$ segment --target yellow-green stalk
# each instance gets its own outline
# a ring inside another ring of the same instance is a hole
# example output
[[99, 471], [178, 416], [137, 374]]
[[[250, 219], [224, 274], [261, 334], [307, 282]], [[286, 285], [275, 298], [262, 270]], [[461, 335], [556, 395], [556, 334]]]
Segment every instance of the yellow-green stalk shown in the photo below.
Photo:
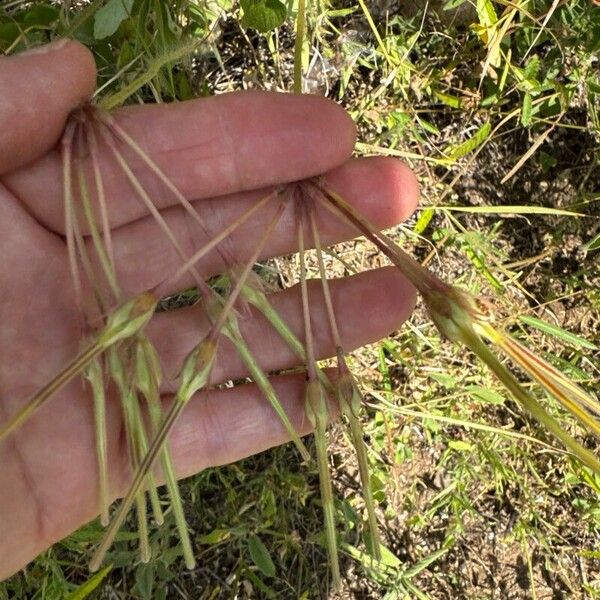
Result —
[[[113, 347], [108, 351], [108, 362], [110, 374], [118, 389], [122, 407], [127, 443], [131, 466], [134, 470], [138, 469], [141, 461], [147, 450], [147, 441], [135, 391], [129, 383], [125, 376], [125, 370], [118, 349]], [[140, 551], [142, 562], [148, 562], [150, 555], [147, 521], [146, 498], [146, 488], [149, 493], [156, 522], [161, 525], [164, 521], [153, 472], [149, 471], [146, 477], [145, 485], [141, 487], [136, 496], [136, 502], [140, 542]]]
[[[135, 379], [137, 388], [146, 400], [152, 428], [152, 436], [158, 436], [162, 420], [162, 409], [159, 390], [160, 389], [161, 369], [156, 351], [147, 338], [140, 334], [137, 339], [136, 350], [136, 372]], [[177, 528], [182, 546], [182, 551], [186, 567], [191, 570], [197, 566], [193, 551], [178, 484], [169, 447], [169, 443], [167, 439], [160, 454], [162, 469], [170, 499]]]
[[100, 521], [103, 526], [109, 525], [109, 507], [110, 501], [109, 497], [107, 455], [106, 414], [105, 403], [106, 405], [104, 376], [101, 361], [97, 358], [92, 360], [85, 371], [85, 376], [89, 380], [92, 390], [94, 406], [95, 437], [99, 479], [99, 497]]
[[95, 552], [90, 562], [90, 570], [97, 571], [108, 549], [112, 545], [115, 536], [123, 523], [147, 475], [152, 468], [158, 455], [161, 451], [168, 435], [177, 419], [194, 394], [208, 385], [216, 355], [216, 338], [213, 331], [189, 353], [184, 363], [180, 376], [180, 385], [172, 405], [163, 421], [159, 430], [136, 472], [127, 494], [121, 503], [102, 540]]
[[[505, 333], [498, 330], [492, 326], [493, 317], [489, 308], [465, 292], [446, 284], [408, 255], [352, 208], [343, 198], [319, 184], [314, 184], [324, 195], [320, 199], [325, 206], [352, 224], [381, 250], [417, 288], [426, 304], [432, 319], [441, 333], [453, 341], [463, 343], [489, 367], [520, 404], [548, 429], [584, 464], [600, 475], [600, 460], [569, 435], [560, 425], [517, 381], [483, 342], [480, 335], [485, 336], [513, 358], [521, 367], [542, 384], [544, 388], [587, 426], [593, 417], [580, 410], [582, 404], [599, 414], [600, 405], [571, 382], [562, 374], [529, 351], [525, 350]], [[595, 425], [591, 431], [598, 432]], [[569, 392], [575, 399], [569, 398]]]
[[[257, 277], [253, 277], [251, 281], [249, 277], [247, 282], [242, 291], [243, 298], [258, 309], [296, 356], [306, 363], [306, 354], [304, 346], [300, 340], [269, 301], [265, 293], [260, 287], [260, 282]], [[334, 386], [326, 374], [321, 368], [317, 367], [317, 376], [329, 394], [335, 392]]]
[[338, 368], [338, 377], [336, 383], [336, 396], [341, 410], [349, 424], [352, 443], [356, 453], [361, 481], [361, 485], [366, 507], [373, 555], [377, 560], [381, 560], [381, 547], [370, 478], [367, 450], [363, 437], [363, 431], [359, 416], [362, 405], [362, 399], [355, 381], [347, 365], [338, 326], [323, 258], [321, 241], [312, 207], [309, 216], [313, 240], [315, 245], [320, 276], [324, 299], [332, 336], [336, 349]]
[[310, 461], [310, 454], [295, 428], [291, 422], [279, 400], [275, 391], [266, 374], [259, 364], [242, 336], [237, 322], [237, 318], [232, 314], [225, 325], [223, 332], [230, 340], [235, 347], [236, 351], [242, 360], [249, 372], [251, 377], [275, 411], [298, 450], [305, 461]]
[[243, 290], [247, 279], [253, 266], [265, 245], [274, 227], [281, 217], [284, 207], [281, 203], [273, 218], [266, 228], [254, 251], [239, 274], [237, 272], [234, 278], [235, 283], [234, 288], [230, 293], [224, 307], [215, 302], [209, 305], [209, 309], [213, 314], [215, 324], [231, 340], [242, 360], [248, 369], [252, 378], [261, 390], [276, 412], [291, 438], [296, 445], [304, 460], [309, 460], [310, 456], [307, 450], [281, 404], [273, 387], [243, 338], [237, 322], [237, 319], [232, 309]]
[[305, 397], [305, 412], [314, 429], [321, 497], [323, 509], [326, 540], [328, 553], [332, 576], [332, 584], [335, 591], [341, 587], [341, 579], [337, 541], [334, 500], [328, 463], [327, 442], [327, 427], [329, 416], [327, 400], [320, 382], [316, 373], [316, 365], [306, 277], [305, 250], [303, 224], [303, 209], [299, 206], [297, 231], [300, 266], [300, 277], [305, 339], [307, 378]]

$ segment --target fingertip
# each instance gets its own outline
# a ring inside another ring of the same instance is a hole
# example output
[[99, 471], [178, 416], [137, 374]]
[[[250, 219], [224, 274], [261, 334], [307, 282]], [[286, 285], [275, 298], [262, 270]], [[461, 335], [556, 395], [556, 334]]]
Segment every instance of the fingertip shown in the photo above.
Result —
[[384, 216], [388, 219], [380, 225], [384, 227], [389, 227], [405, 221], [413, 214], [418, 205], [420, 190], [420, 186], [416, 176], [412, 170], [404, 163], [396, 159], [382, 157], [382, 158], [371, 159], [380, 163], [379, 167], [381, 176], [389, 195], [389, 213]]
[[73, 78], [75, 84], [73, 88], [73, 96], [70, 102], [71, 106], [81, 104], [89, 100], [92, 96], [96, 87], [96, 65], [94, 57], [92, 53], [86, 46], [75, 40], [67, 40], [62, 50], [65, 56], [68, 56], [71, 63]]
[[[229, 100], [232, 106], [228, 119], [235, 123], [234, 107], [237, 102], [243, 101], [245, 110], [239, 110], [237, 119], [249, 120], [250, 133], [244, 125], [237, 125], [238, 150], [241, 157], [239, 164], [254, 164], [253, 173], [247, 173], [244, 180], [244, 188], [251, 189], [269, 184], [298, 180], [318, 175], [341, 165], [351, 157], [356, 139], [356, 127], [348, 113], [333, 101], [321, 96], [305, 94], [300, 95], [274, 92], [253, 91], [231, 94]], [[270, 120], [269, 125], [257, 130], [256, 125], [266, 117]], [[221, 107], [226, 107], [226, 102], [221, 102]]]
[[416, 177], [410, 168], [399, 160], [385, 157], [370, 157], [357, 159], [347, 163], [341, 168], [330, 172], [326, 177], [328, 186], [342, 195], [377, 226], [382, 229], [388, 228], [398, 224], [409, 218], [417, 207], [419, 195], [419, 185]]
[[66, 39], [61, 39], [50, 44], [34, 48], [20, 54], [0, 59], [0, 87], [3, 101], [0, 105], [0, 127], [4, 133], [0, 140], [0, 172], [6, 172], [40, 157], [57, 143], [70, 112], [89, 99], [95, 89], [96, 73], [94, 58], [90, 51], [78, 42]]
[[395, 331], [408, 319], [415, 308], [417, 300], [417, 293], [415, 288], [412, 284], [396, 267], [391, 266], [382, 268], [377, 271], [379, 279], [379, 283], [378, 288], [381, 292], [379, 307], [380, 314], [390, 318], [384, 328], [387, 329], [386, 336]]
[[355, 124], [348, 112], [334, 101], [325, 97], [313, 95], [303, 95], [303, 100], [306, 104], [307, 116], [315, 121], [314, 128], [321, 139], [321, 146], [328, 151], [324, 155], [329, 163], [323, 170], [333, 168], [351, 157], [356, 143], [357, 129]]
[[[416, 290], [397, 268], [390, 266], [363, 272], [347, 280], [351, 285], [333, 285], [334, 303], [339, 314], [339, 320], [342, 325], [341, 330], [346, 349], [353, 349], [379, 340], [398, 330], [414, 310], [416, 303]], [[366, 312], [369, 319], [363, 318]]]

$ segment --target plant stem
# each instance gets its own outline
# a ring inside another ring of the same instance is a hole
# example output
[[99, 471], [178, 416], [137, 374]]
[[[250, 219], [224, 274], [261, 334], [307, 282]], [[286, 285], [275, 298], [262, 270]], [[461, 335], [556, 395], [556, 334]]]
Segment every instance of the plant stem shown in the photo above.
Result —
[[77, 306], [81, 309], [83, 305], [83, 299], [81, 283], [76, 254], [73, 225], [74, 216], [73, 201], [72, 176], [72, 151], [73, 139], [75, 131], [75, 122], [69, 121], [64, 132], [61, 145], [63, 172], [63, 201], [64, 209], [65, 231], [71, 276], [75, 291], [75, 297]]
[[550, 415], [544, 409], [533, 397], [528, 394], [511, 374], [500, 362], [473, 330], [465, 329], [462, 333], [464, 343], [489, 367], [512, 394], [530, 413], [552, 433], [577, 457], [596, 474], [600, 475], [600, 461], [589, 451], [580, 444], [561, 428], [560, 424]]
[[305, 333], [305, 342], [307, 362], [307, 378], [305, 408], [306, 413], [314, 428], [315, 442], [321, 497], [324, 515], [324, 523], [329, 557], [332, 575], [332, 584], [335, 591], [341, 587], [341, 580], [337, 542], [334, 501], [328, 463], [327, 444], [328, 405], [322, 387], [316, 376], [316, 364], [306, 276], [305, 251], [302, 207], [298, 212], [298, 224], [297, 231], [300, 266], [300, 274], [302, 305]]
[[[117, 348], [112, 348], [109, 352], [109, 362], [110, 372], [119, 392], [123, 413], [131, 465], [137, 469], [143, 457], [146, 453], [148, 445], [136, 391], [125, 376], [125, 370]], [[156, 522], [160, 525], [164, 522], [162, 510], [158, 496], [156, 483], [153, 472], [149, 471], [146, 482]], [[144, 492], [140, 491], [141, 495], [144, 496]]]
[[186, 263], [179, 268], [179, 270], [162, 285], [168, 287], [171, 282], [175, 282], [199, 260], [218, 245], [221, 242], [230, 235], [260, 209], [264, 207], [274, 196], [276, 192], [272, 192], [263, 198], [257, 203], [232, 223], [221, 231], [218, 235], [214, 237], [206, 244], [192, 255]]
[[78, 175], [80, 196], [85, 216], [92, 238], [93, 244], [105, 277], [116, 301], [120, 300], [121, 294], [114, 269], [105, 247], [100, 233], [97, 227], [94, 215], [82, 162], [78, 161]]
[[158, 455], [161, 451], [167, 437], [178, 417], [193, 395], [208, 384], [213, 365], [216, 352], [216, 346], [213, 340], [207, 337], [188, 356], [182, 373], [188, 375], [183, 380], [175, 399], [148, 451], [139, 465], [127, 494], [121, 503], [102, 540], [95, 552], [90, 562], [90, 571], [97, 571], [108, 549], [112, 544], [117, 533], [124, 521], [147, 475], [152, 468]]
[[116, 272], [112, 239], [112, 235], [103, 181], [98, 156], [98, 144], [92, 123], [87, 128], [87, 136], [96, 190], [96, 195], [101, 216], [102, 228], [102, 235], [112, 272]]
[[[160, 365], [156, 354], [148, 339], [144, 336], [139, 336], [136, 351], [136, 380], [138, 388], [146, 400], [152, 428], [152, 435], [156, 436], [160, 429], [162, 418], [162, 408], [159, 391], [160, 387]], [[190, 570], [195, 568], [196, 564], [177, 480], [170, 451], [168, 439], [166, 439], [160, 455], [162, 469], [170, 499], [176, 525], [182, 546], [182, 551], [186, 567]]]
[[305, 0], [298, 0], [298, 7], [296, 21], [296, 31], [294, 53], [294, 93], [299, 94], [303, 93], [303, 51], [306, 23], [306, 4]]
[[257, 362], [250, 349], [241, 334], [234, 315], [231, 315], [229, 320], [224, 327], [223, 332], [231, 341], [234, 345], [237, 352], [249, 372], [251, 377], [275, 411], [301, 455], [303, 460], [310, 461], [310, 454], [295, 428], [291, 422], [279, 400], [275, 391], [268, 377]]
[[319, 200], [327, 207], [335, 213], [335, 209], [352, 224], [362, 234], [379, 248], [410, 281], [425, 298], [433, 294], [447, 294], [453, 288], [439, 279], [409, 255], [402, 250], [363, 216], [358, 214], [353, 207], [337, 194], [321, 186], [316, 187], [325, 195], [327, 202], [318, 196]]
[[[306, 352], [302, 343], [278, 312], [269, 301], [267, 297], [263, 291], [255, 287], [253, 283], [245, 285], [242, 291], [244, 298], [258, 309], [269, 322], [292, 351], [306, 364]], [[317, 366], [317, 376], [327, 391], [333, 393], [335, 390], [333, 384], [322, 369]]]
[[87, 367], [91, 361], [105, 351], [115, 343], [135, 334], [145, 325], [152, 315], [156, 302], [151, 295], [145, 293], [139, 295], [132, 300], [119, 307], [109, 318], [107, 323], [94, 342], [74, 358], [61, 372], [39, 391], [4, 425], [0, 429], [0, 441], [21, 425], [53, 395]]
[[[116, 146], [113, 140], [109, 134], [111, 130], [107, 127], [107, 131], [103, 132], [103, 137], [126, 177], [129, 181], [136, 192], [138, 197], [153, 217], [173, 247], [183, 263], [187, 263], [188, 259], [177, 239], [160, 212], [156, 207], [148, 194], [137, 178]], [[191, 266], [189, 270], [193, 276], [201, 294], [206, 298], [212, 295], [212, 291], [200, 275], [195, 267]]]
[[367, 451], [363, 436], [363, 430], [358, 414], [361, 407], [362, 401], [355, 382], [347, 366], [331, 295], [330, 288], [323, 259], [322, 246], [314, 213], [311, 209], [310, 214], [311, 231], [316, 250], [322, 288], [331, 331], [336, 348], [338, 363], [338, 379], [336, 383], [338, 401], [343, 414], [348, 418], [352, 443], [356, 453], [360, 476], [363, 495], [365, 502], [371, 538], [373, 555], [377, 560], [381, 560], [381, 548], [374, 500], [371, 488]]
[[109, 522], [109, 502], [108, 481], [107, 458], [106, 413], [105, 404], [106, 402], [102, 368], [100, 361], [96, 358], [89, 363], [86, 376], [91, 384], [94, 402], [94, 415], [97, 459], [99, 476], [99, 489], [100, 521], [103, 526], [107, 526]]
[[598, 437], [600, 436], [600, 424], [594, 416], [600, 414], [600, 404], [589, 396], [578, 386], [569, 380], [559, 371], [508, 335], [493, 328], [488, 324], [483, 324], [478, 327], [483, 335], [499, 347], [517, 364], [535, 380], [567, 410], [577, 418], [583, 426], [587, 428]]
[[[102, 123], [128, 146], [148, 167], [152, 172], [171, 193], [176, 200], [181, 204], [186, 211], [200, 227], [209, 240], [212, 235], [201, 216], [195, 209], [191, 202], [185, 197], [160, 168], [158, 165], [141, 147], [118, 123], [108, 112], [96, 112], [97, 116]], [[219, 249], [225, 264], [232, 264], [232, 257], [223, 255], [222, 251]]]

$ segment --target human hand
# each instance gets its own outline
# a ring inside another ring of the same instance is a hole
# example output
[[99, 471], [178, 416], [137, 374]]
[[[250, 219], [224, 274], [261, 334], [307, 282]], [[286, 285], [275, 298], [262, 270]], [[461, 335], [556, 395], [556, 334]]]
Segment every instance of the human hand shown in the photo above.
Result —
[[[61, 153], [56, 146], [70, 111], [89, 98], [95, 87], [95, 63], [86, 48], [74, 42], [60, 42], [28, 54], [0, 58], [0, 416], [4, 422], [63, 367], [80, 348], [79, 321], [63, 232]], [[321, 97], [245, 92], [176, 104], [125, 108], [114, 112], [115, 118], [147, 151], [182, 192], [193, 201], [214, 232], [233, 219], [264, 194], [264, 188], [324, 173], [329, 187], [338, 191], [380, 227], [388, 227], [405, 219], [415, 208], [418, 191], [413, 173], [396, 161], [387, 159], [350, 159], [355, 139], [355, 127], [342, 109]], [[80, 381], [73, 381], [0, 445], [0, 581], [21, 568], [36, 555], [99, 514], [92, 400]], [[208, 467], [232, 462], [288, 440], [280, 420], [253, 384], [213, 392], [190, 403], [171, 434], [171, 446], [179, 478]], [[168, 278], [180, 264], [152, 218], [138, 205], [125, 180], [114, 173], [107, 184], [118, 276], [129, 296], [150, 288]], [[332, 291], [344, 344], [348, 350], [380, 338], [396, 329], [412, 310], [415, 298], [412, 286], [393, 268], [383, 268], [332, 282]], [[207, 320], [198, 306], [156, 315], [146, 331], [160, 353], [164, 371], [171, 375], [207, 329]], [[259, 315], [242, 319], [243, 333], [267, 372], [295, 366], [297, 359]], [[120, 408], [116, 398], [107, 399], [108, 448], [112, 498], [124, 494], [130, 474]], [[305, 434], [309, 423], [303, 417], [304, 392], [302, 376], [277, 376], [272, 381], [294, 425]], [[272, 302], [295, 332], [302, 337], [300, 292], [293, 288], [272, 296]], [[187, 248], [197, 248], [184, 212], [166, 197], [158, 199], [162, 214]], [[288, 210], [264, 252], [263, 258], [294, 251], [293, 209]], [[213, 378], [214, 383], [244, 377], [244, 366], [225, 340], [221, 345]], [[333, 354], [324, 305], [316, 300], [312, 307], [319, 358]], [[317, 217], [324, 241], [332, 244], [355, 234], [321, 210]], [[257, 215], [233, 241], [235, 254], [248, 257], [263, 222]], [[197, 265], [206, 278], [223, 268], [216, 253]], [[138, 161], [136, 172], [141, 181], [152, 177]], [[314, 285], [310, 297], [321, 299], [320, 286]], [[173, 391], [165, 381], [164, 399]]]

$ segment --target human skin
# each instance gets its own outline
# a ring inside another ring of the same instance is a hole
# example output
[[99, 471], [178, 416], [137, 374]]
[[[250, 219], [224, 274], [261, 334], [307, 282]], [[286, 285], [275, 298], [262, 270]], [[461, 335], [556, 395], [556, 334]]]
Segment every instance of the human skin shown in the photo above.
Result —
[[[58, 143], [69, 113], [92, 96], [96, 77], [93, 56], [79, 43], [65, 41], [22, 55], [0, 58], [0, 401], [0, 422], [5, 422], [30, 397], [54, 376], [80, 348], [80, 325], [63, 232], [62, 171]], [[269, 187], [323, 174], [328, 185], [344, 196], [380, 227], [389, 227], [409, 217], [416, 205], [419, 189], [411, 170], [392, 159], [351, 159], [356, 130], [347, 114], [335, 104], [320, 97], [254, 92], [245, 92], [169, 105], [135, 107], [117, 110], [113, 116], [145, 149], [202, 214], [213, 232], [253, 204]], [[99, 514], [92, 400], [80, 379], [68, 385], [0, 446], [0, 581], [16, 572], [41, 552]], [[193, 398], [174, 428], [170, 441], [179, 478], [212, 466], [229, 463], [288, 441], [286, 433], [274, 412], [252, 383]], [[151, 217], [136, 201], [125, 179], [112, 172], [107, 183], [118, 275], [128, 295], [148, 289], [167, 279], [179, 266], [177, 257]], [[383, 268], [332, 282], [333, 303], [337, 311], [342, 340], [348, 350], [378, 339], [397, 329], [414, 307], [415, 295], [412, 286], [393, 268]], [[156, 315], [147, 330], [159, 353], [165, 374], [164, 403], [168, 403], [178, 365], [207, 329], [207, 321], [199, 306]], [[266, 372], [296, 366], [296, 358], [259, 315], [244, 315], [241, 327]], [[107, 414], [111, 498], [123, 495], [130, 477], [118, 399], [108, 397]], [[310, 431], [303, 413], [303, 376], [287, 375], [271, 379], [293, 423], [303, 435]], [[174, 199], [166, 193], [155, 198], [162, 213], [188, 252], [203, 241]], [[320, 286], [313, 282], [310, 291], [318, 356], [323, 358], [333, 353]], [[294, 251], [293, 210], [291, 203], [263, 254], [263, 258]], [[296, 287], [273, 295], [272, 302], [300, 337], [302, 332], [300, 291]], [[245, 368], [227, 341], [221, 341], [213, 383], [245, 376]], [[231, 249], [238, 260], [250, 254], [265, 217], [256, 216], [232, 239]], [[354, 232], [322, 210], [317, 218], [325, 243], [354, 237]], [[222, 266], [218, 254], [209, 255], [197, 265], [203, 276], [217, 274]], [[150, 183], [153, 175], [130, 155], [137, 177]], [[179, 279], [172, 292], [192, 282]]]

